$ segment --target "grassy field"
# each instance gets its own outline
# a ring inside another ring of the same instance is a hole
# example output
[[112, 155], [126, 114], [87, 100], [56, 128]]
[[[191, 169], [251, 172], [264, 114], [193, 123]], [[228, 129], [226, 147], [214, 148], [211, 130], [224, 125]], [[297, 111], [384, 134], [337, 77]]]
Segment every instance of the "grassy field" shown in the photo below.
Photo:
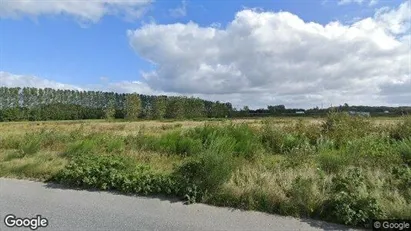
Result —
[[345, 114], [330, 114], [327, 118], [321, 119], [272, 118], [264, 119], [194, 121], [139, 121], [135, 122], [119, 121], [109, 122], [100, 120], [92, 121], [64, 121], [0, 123], [0, 177], [23, 178], [52, 181], [76, 187], [116, 190], [125, 193], [145, 195], [163, 194], [180, 197], [189, 203], [199, 202], [301, 217], [309, 217], [356, 226], [367, 226], [372, 218], [411, 218], [411, 118], [363, 118], [351, 117]]

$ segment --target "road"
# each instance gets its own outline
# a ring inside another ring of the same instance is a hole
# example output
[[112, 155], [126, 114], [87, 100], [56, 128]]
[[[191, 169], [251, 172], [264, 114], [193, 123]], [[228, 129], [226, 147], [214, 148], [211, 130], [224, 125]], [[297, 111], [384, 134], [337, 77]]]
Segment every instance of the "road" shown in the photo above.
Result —
[[129, 196], [115, 194], [108, 192], [102, 192], [68, 189], [54, 185], [31, 181], [0, 178], [0, 211], [1, 221], [0, 230], [31, 230], [27, 228], [9, 228], [5, 226], [4, 218], [9, 214], [13, 214], [20, 218], [40, 216], [48, 219], [48, 226], [38, 228], [37, 230], [169, 230], [185, 231], [184, 230], [298, 230], [344, 230], [346, 227], [323, 222], [310, 220], [304, 220], [250, 211], [243, 211], [226, 208], [215, 207], [202, 204], [185, 205], [180, 202], [157, 198]]

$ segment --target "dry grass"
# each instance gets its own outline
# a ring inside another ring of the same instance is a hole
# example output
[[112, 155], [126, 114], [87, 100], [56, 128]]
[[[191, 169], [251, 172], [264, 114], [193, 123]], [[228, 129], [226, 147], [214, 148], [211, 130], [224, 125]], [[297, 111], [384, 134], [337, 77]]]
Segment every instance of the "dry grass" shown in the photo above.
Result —
[[[234, 123], [246, 123], [252, 127], [259, 128], [261, 125], [263, 119], [232, 119], [234, 120], [218, 121], [174, 121], [170, 122], [164, 121], [142, 121], [128, 122], [120, 121], [110, 122], [103, 120], [68, 121], [51, 121], [29, 122], [4, 122], [0, 123], [0, 139], [5, 136], [14, 135], [21, 135], [30, 132], [38, 132], [42, 130], [60, 132], [71, 132], [81, 130], [87, 133], [94, 133], [109, 132], [115, 135], [134, 135], [140, 132], [153, 135], [163, 133], [181, 127], [182, 129], [191, 128], [204, 125], [205, 124], [213, 124], [217, 125], [231, 122]], [[303, 120], [307, 124], [317, 125], [323, 122], [324, 120], [320, 118], [308, 118], [304, 117], [298, 118], [280, 118], [274, 118], [274, 123], [280, 127], [297, 123], [299, 120]], [[400, 119], [398, 118], [388, 118], [382, 117], [380, 118], [373, 118], [373, 121], [377, 124], [385, 125], [397, 123]]]

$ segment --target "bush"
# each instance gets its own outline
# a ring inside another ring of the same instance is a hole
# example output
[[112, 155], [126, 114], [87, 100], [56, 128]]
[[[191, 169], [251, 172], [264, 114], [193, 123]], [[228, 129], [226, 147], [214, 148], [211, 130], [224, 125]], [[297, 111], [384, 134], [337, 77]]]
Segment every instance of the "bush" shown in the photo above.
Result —
[[335, 151], [328, 151], [320, 152], [318, 156], [316, 156], [316, 158], [319, 168], [324, 171], [328, 173], [337, 173], [341, 170], [347, 167], [348, 163], [349, 163], [347, 158], [344, 154], [339, 151], [333, 150]]
[[177, 176], [188, 185], [190, 190], [194, 189], [200, 192], [198, 194], [210, 193], [214, 192], [230, 177], [232, 172], [235, 167], [235, 162], [232, 153], [235, 147], [235, 139], [228, 137], [221, 137], [218, 139], [213, 139], [209, 148], [200, 154], [192, 158], [185, 161], [176, 171]]
[[170, 176], [157, 173], [154, 173], [148, 165], [135, 165], [132, 160], [123, 156], [115, 155], [94, 155], [90, 154], [88, 155], [76, 156], [64, 169], [54, 176], [51, 180], [55, 181], [59, 183], [79, 187], [106, 190], [117, 190], [126, 193], [134, 193], [147, 195], [150, 194], [172, 194], [178, 192], [178, 186]]
[[330, 220], [348, 225], [359, 226], [357, 225], [365, 226], [369, 224], [372, 219], [377, 219], [382, 216], [382, 211], [378, 203], [376, 198], [369, 193], [369, 189], [365, 183], [364, 177], [360, 169], [354, 168], [355, 169], [350, 169], [342, 175], [336, 176], [333, 180], [333, 187], [331, 199], [326, 204], [326, 208], [324, 215]]
[[404, 163], [409, 166], [411, 167], [411, 138], [408, 138], [401, 141], [399, 141], [396, 148], [398, 153], [400, 154], [402, 158]]
[[274, 153], [281, 154], [288, 152], [294, 148], [302, 145], [307, 143], [307, 138], [302, 135], [287, 133], [283, 130], [278, 129], [270, 120], [264, 121], [261, 133], [261, 141], [266, 148], [270, 151]]
[[402, 166], [396, 166], [394, 167], [393, 167], [391, 172], [392, 180], [392, 185], [399, 190], [402, 195], [403, 193], [404, 198], [406, 198], [408, 203], [411, 203], [411, 169], [410, 167]]
[[342, 154], [348, 157], [351, 163], [357, 166], [385, 168], [389, 168], [393, 165], [401, 164], [401, 157], [395, 151], [395, 147], [391, 143], [388, 137], [386, 137], [382, 134], [383, 135], [368, 135], [358, 139], [351, 141], [349, 141], [344, 149]]
[[372, 125], [369, 119], [361, 117], [355, 116], [351, 116], [347, 113], [338, 113], [332, 112], [327, 115], [326, 121], [322, 125], [323, 133], [329, 138], [335, 142], [336, 148], [341, 148], [345, 146], [348, 142], [353, 140], [359, 138], [363, 137], [373, 132], [375, 129]]
[[400, 140], [404, 139], [411, 138], [411, 116], [407, 116], [403, 118], [402, 122], [401, 122], [393, 127], [390, 131], [390, 135], [393, 139]]
[[321, 138], [321, 131], [322, 133], [321, 127], [313, 124], [311, 125], [307, 125], [303, 120], [299, 119], [296, 125], [292, 126], [287, 129], [287, 127], [286, 126], [285, 130], [290, 130], [291, 133], [293, 133], [301, 139], [304, 140], [308, 141], [311, 145], [316, 145], [317, 141], [317, 140]]

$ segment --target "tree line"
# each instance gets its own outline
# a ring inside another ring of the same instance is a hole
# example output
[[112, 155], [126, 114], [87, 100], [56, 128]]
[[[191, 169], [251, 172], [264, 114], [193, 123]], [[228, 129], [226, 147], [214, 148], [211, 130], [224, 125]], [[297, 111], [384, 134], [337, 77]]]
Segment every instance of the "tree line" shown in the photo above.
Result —
[[348, 106], [348, 104], [341, 105], [337, 107], [331, 107], [324, 109], [314, 108], [306, 110], [295, 108], [288, 109], [283, 105], [268, 106], [264, 108], [254, 110], [250, 110], [247, 106], [239, 110], [233, 108], [231, 103], [216, 102], [204, 100], [199, 98], [176, 96], [154, 96], [131, 93], [122, 93], [94, 91], [63, 90], [48, 88], [43, 89], [39, 88], [16, 88], [0, 87], [0, 121], [15, 121], [66, 120], [93, 119], [126, 119], [130, 120], [143, 119], [181, 119], [251, 117], [278, 116], [323, 116], [331, 110], [338, 111], [360, 111], [369, 112], [373, 115], [396, 115], [411, 114], [411, 107], [392, 107]]
[[217, 118], [230, 117], [233, 110], [231, 103], [214, 102], [192, 97], [174, 96], [152, 96], [133, 93], [129, 94], [123, 93], [92, 91], [62, 90], [47, 88], [43, 89], [39, 88], [14, 88], [0, 87], [0, 121], [19, 121], [28, 120], [32, 121], [45, 120], [67, 120], [90, 119], [127, 119], [132, 120], [139, 119], [190, 119], [212, 117]]

